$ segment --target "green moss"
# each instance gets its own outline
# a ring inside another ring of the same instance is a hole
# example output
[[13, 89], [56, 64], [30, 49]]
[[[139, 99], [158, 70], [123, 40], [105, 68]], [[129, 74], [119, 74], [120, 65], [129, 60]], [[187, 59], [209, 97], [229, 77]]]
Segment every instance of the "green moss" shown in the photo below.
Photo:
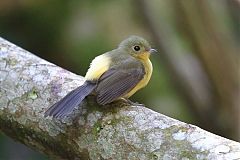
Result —
[[193, 150], [184, 150], [180, 152], [180, 157], [183, 158], [188, 158], [192, 160], [192, 159], [196, 159], [196, 155], [197, 153]]
[[97, 137], [98, 137], [99, 132], [103, 129], [102, 126], [101, 122], [99, 121], [95, 123], [93, 127], [93, 130], [92, 131], [94, 136]]
[[114, 126], [120, 122], [121, 120], [122, 119], [118, 119], [114, 118], [108, 121], [107, 122], [108, 125], [110, 125]]
[[179, 127], [178, 129], [182, 131], [183, 132], [188, 132], [189, 128], [185, 127]]
[[12, 57], [11, 59], [9, 58], [3, 58], [3, 60], [5, 60], [7, 65], [11, 66], [15, 66], [18, 62], [18, 60]]
[[38, 97], [38, 93], [36, 89], [35, 88], [31, 88], [33, 89], [27, 93], [27, 96], [28, 98], [33, 100], [37, 98]]

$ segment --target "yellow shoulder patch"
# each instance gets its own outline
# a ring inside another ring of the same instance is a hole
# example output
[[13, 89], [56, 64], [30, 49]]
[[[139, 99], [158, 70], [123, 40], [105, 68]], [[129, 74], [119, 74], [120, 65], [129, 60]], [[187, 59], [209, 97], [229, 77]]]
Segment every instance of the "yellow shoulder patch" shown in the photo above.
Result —
[[91, 63], [91, 64], [85, 76], [86, 80], [95, 80], [99, 79], [101, 75], [109, 69], [110, 63], [110, 58], [104, 54], [102, 55], [98, 55], [100, 56], [95, 57]]

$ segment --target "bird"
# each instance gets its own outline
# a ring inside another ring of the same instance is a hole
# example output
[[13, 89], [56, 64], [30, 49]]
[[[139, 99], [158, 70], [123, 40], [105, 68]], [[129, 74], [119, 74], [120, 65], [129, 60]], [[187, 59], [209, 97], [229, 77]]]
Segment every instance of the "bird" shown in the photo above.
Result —
[[151, 46], [148, 41], [139, 36], [133, 35], [126, 39], [121, 42], [116, 49], [110, 51], [105, 53], [98, 56], [93, 59], [87, 72], [85, 76], [85, 82], [80, 86], [70, 92], [64, 97], [59, 101], [50, 107], [44, 114], [45, 117], [50, 116], [57, 118], [63, 118], [67, 116], [73, 112], [76, 107], [89, 95], [94, 95], [96, 98], [96, 102], [100, 105], [105, 105], [120, 99], [126, 99], [126, 101], [130, 97], [136, 92], [147, 85], [151, 77], [153, 69], [152, 64], [150, 60], [150, 56], [153, 52], [157, 52], [156, 49], [151, 48]]

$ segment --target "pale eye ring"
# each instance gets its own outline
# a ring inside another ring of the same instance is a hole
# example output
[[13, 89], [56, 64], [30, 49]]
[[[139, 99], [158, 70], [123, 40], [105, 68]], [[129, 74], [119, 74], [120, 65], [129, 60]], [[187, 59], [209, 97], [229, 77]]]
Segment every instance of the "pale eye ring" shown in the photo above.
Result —
[[140, 51], [141, 47], [140, 49], [140, 46], [136, 45], [137, 46], [133, 46], [134, 51]]

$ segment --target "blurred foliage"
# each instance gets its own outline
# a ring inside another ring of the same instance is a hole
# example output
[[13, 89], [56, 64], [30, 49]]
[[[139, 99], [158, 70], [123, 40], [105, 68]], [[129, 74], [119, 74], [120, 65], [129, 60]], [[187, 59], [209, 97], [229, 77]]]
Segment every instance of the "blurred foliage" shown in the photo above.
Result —
[[[144, 18], [144, 5], [142, 9], [138, 0], [134, 0], [130, 1], [126, 0], [121, 1], [113, 0], [95, 1], [91, 0], [87, 1], [70, 0], [66, 1], [62, 0], [38, 1], [24, 0], [18, 1], [16, 0], [0, 1], [0, 32], [2, 37], [45, 59], [76, 73], [84, 76], [92, 59], [96, 56], [117, 47], [118, 43], [130, 35], [137, 35], [142, 36], [151, 42], [153, 46], [161, 50], [161, 46], [152, 33], [151, 26], [148, 21], [149, 16]], [[193, 18], [188, 18], [183, 14], [187, 6], [190, 11], [197, 5], [193, 3], [186, 4], [176, 1], [178, 0], [165, 1], [154, 0], [149, 3], [150, 10], [147, 11], [154, 19], [156, 29], [168, 35], [163, 39], [164, 43], [169, 43], [167, 49], [172, 48], [173, 55], [181, 65], [187, 69], [195, 68], [188, 65], [189, 61], [193, 62], [191, 55], [200, 61], [206, 75], [212, 75], [206, 68], [208, 67], [203, 59], [206, 56], [198, 54], [198, 50], [195, 50], [201, 41], [194, 41], [191, 37], [195, 32], [190, 33], [191, 26], [200, 25], [195, 31], [201, 31], [202, 23], [201, 19], [195, 15], [203, 16], [197, 12], [192, 16], [190, 12], [185, 14], [190, 14]], [[154, 110], [186, 122], [197, 124], [206, 129], [211, 130], [204, 121], [199, 120], [197, 116], [199, 109], [193, 110], [194, 106], [191, 102], [187, 101], [186, 94], [181, 92], [180, 87], [175, 83], [181, 83], [176, 75], [169, 68], [163, 54], [159, 53], [158, 55], [152, 55], [152, 59], [154, 70], [152, 78], [148, 86], [134, 95], [131, 99], [152, 107]], [[239, 31], [239, 3], [231, 4], [225, 0], [214, 1], [208, 4], [218, 19], [218, 28], [220, 32], [223, 30], [231, 45], [237, 46], [240, 40]], [[23, 159], [46, 159], [45, 157], [34, 154], [30, 150], [26, 151], [30, 157], [22, 156], [13, 144], [3, 136], [0, 136], [0, 160], [15, 159], [8, 155], [14, 153], [18, 155], [18, 160]], [[201, 84], [203, 80], [194, 76], [194, 85]], [[232, 135], [223, 130], [216, 133], [229, 137]], [[210, 63], [218, 59], [215, 54], [213, 59], [209, 61], [209, 66], [215, 63]], [[226, 122], [217, 119], [222, 126], [226, 126]], [[212, 114], [218, 114], [217, 110], [211, 109]], [[222, 113], [223, 120], [227, 118]], [[206, 16], [213, 14], [206, 12]], [[216, 101], [220, 101], [218, 96], [212, 95], [218, 98]], [[196, 95], [188, 90], [189, 94]], [[210, 76], [210, 81], [214, 78]], [[236, 121], [233, 125], [238, 125]], [[231, 137], [236, 139], [236, 135]], [[226, 52], [222, 54], [226, 56]]]

